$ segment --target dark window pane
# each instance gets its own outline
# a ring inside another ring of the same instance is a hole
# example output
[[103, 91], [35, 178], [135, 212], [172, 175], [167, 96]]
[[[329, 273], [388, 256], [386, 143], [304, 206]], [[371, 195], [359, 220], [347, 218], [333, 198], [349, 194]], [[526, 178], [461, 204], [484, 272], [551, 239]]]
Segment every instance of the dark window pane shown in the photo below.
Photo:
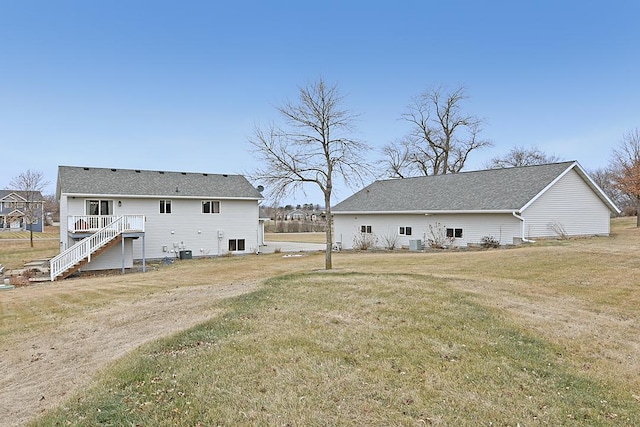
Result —
[[238, 239], [237, 245], [238, 251], [244, 251], [245, 249], [245, 239]]
[[451, 228], [447, 228], [446, 231], [446, 236], [449, 237], [454, 237], [454, 230]]
[[229, 240], [229, 251], [236, 251], [236, 241], [234, 238], [233, 240]]
[[412, 235], [412, 228], [410, 227], [406, 227], [405, 229], [406, 235]]

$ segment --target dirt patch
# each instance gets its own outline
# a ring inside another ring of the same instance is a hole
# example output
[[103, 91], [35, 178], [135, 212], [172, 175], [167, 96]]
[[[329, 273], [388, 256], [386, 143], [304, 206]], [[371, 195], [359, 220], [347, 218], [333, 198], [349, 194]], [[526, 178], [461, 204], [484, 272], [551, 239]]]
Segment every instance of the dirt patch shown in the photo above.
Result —
[[81, 318], [74, 316], [67, 321], [61, 321], [51, 333], [25, 332], [2, 340], [0, 359], [0, 415], [3, 425], [14, 426], [22, 425], [46, 410], [56, 407], [70, 394], [87, 385], [95, 373], [122, 355], [144, 343], [193, 326], [217, 314], [214, 302], [251, 291], [257, 284], [235, 284], [175, 288], [151, 296], [143, 300], [115, 303], [88, 312]]

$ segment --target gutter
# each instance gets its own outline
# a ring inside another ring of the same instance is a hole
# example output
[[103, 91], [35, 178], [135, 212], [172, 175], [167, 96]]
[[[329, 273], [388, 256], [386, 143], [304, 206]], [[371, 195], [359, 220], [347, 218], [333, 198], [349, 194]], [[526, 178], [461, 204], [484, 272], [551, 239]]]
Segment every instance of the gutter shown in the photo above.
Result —
[[522, 231], [521, 240], [526, 243], [535, 243], [535, 241], [534, 240], [530, 240], [526, 238], [525, 237], [525, 219], [521, 216], [516, 213], [516, 211], [513, 211], [512, 213], [514, 217], [522, 221]]

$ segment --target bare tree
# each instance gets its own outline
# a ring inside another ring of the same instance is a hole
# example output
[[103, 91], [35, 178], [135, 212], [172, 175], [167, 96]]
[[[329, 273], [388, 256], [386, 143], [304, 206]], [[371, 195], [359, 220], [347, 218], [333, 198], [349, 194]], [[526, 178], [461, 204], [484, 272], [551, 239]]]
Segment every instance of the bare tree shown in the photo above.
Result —
[[11, 179], [9, 184], [12, 189], [18, 191], [20, 196], [25, 199], [23, 212], [26, 224], [30, 224], [30, 246], [33, 247], [33, 226], [43, 215], [43, 197], [41, 192], [50, 182], [45, 181], [42, 173], [37, 171], [28, 170]]
[[419, 175], [435, 175], [461, 172], [470, 153], [476, 150], [491, 146], [492, 142], [479, 138], [483, 121], [475, 116], [466, 114], [462, 110], [462, 104], [468, 98], [463, 87], [448, 91], [440, 87], [425, 92], [414, 98], [401, 118], [411, 125], [411, 130], [405, 139], [387, 145], [383, 150], [387, 166], [393, 165], [397, 167], [387, 167], [387, 173], [392, 176], [401, 177]]
[[305, 184], [315, 185], [323, 192], [326, 215], [326, 244], [325, 269], [332, 269], [332, 227], [331, 200], [334, 187], [334, 178], [341, 177], [348, 186], [360, 184], [369, 173], [369, 168], [364, 156], [368, 149], [367, 145], [351, 137], [354, 132], [355, 115], [342, 107], [344, 97], [340, 94], [337, 85], [328, 86], [321, 77], [317, 82], [299, 88], [299, 99], [295, 103], [287, 102], [277, 109], [284, 122], [282, 126], [272, 125], [265, 129], [256, 126], [253, 136], [248, 139], [261, 166], [251, 175], [254, 180], [265, 185], [274, 200], [280, 200], [286, 195], [304, 189]]
[[[611, 167], [606, 167], [588, 171], [589, 175], [594, 181], [617, 206], [621, 208], [633, 206], [633, 210], [635, 211], [635, 206], [629, 196], [621, 191], [615, 180], [616, 175], [615, 174]], [[623, 209], [623, 215], [626, 215], [629, 209]]]
[[[614, 176], [615, 185], [625, 194], [631, 199], [636, 207], [640, 209], [640, 129], [637, 128], [624, 135], [622, 140], [617, 147], [613, 151], [611, 166]], [[640, 214], [637, 214], [637, 226], [640, 227]]]
[[513, 148], [505, 155], [492, 158], [486, 165], [487, 168], [492, 169], [526, 166], [546, 164], [558, 162], [560, 159], [555, 155], [548, 155], [535, 146], [529, 149], [519, 146]]

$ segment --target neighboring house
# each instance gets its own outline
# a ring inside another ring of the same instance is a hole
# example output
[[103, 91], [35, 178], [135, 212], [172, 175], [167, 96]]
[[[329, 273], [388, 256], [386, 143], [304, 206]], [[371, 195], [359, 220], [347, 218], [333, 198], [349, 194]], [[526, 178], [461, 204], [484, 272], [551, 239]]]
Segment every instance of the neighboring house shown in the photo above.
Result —
[[[5, 230], [32, 230], [35, 232], [42, 232], [44, 229], [44, 198], [40, 191], [31, 192], [12, 190], [0, 190], [0, 229]], [[33, 219], [29, 219], [29, 212], [33, 213]]]
[[60, 202], [60, 255], [51, 261], [52, 281], [78, 270], [92, 270], [130, 268], [136, 260], [160, 259], [186, 258], [258, 252], [262, 237], [258, 203], [263, 198], [244, 176], [237, 175], [59, 166], [56, 195]]
[[376, 246], [385, 247], [385, 242], [394, 241], [399, 246], [412, 246], [412, 240], [419, 240], [425, 244], [438, 233], [444, 234], [452, 246], [463, 246], [480, 243], [484, 237], [492, 237], [503, 245], [517, 243], [537, 238], [565, 236], [608, 235], [610, 231], [610, 215], [621, 212], [577, 162], [565, 162], [545, 165], [466, 172], [454, 174], [377, 181], [333, 207], [336, 246], [349, 250], [366, 238]]
[[307, 219], [308, 215], [305, 211], [298, 209], [294, 209], [286, 214], [285, 220], [295, 220], [299, 221]]

